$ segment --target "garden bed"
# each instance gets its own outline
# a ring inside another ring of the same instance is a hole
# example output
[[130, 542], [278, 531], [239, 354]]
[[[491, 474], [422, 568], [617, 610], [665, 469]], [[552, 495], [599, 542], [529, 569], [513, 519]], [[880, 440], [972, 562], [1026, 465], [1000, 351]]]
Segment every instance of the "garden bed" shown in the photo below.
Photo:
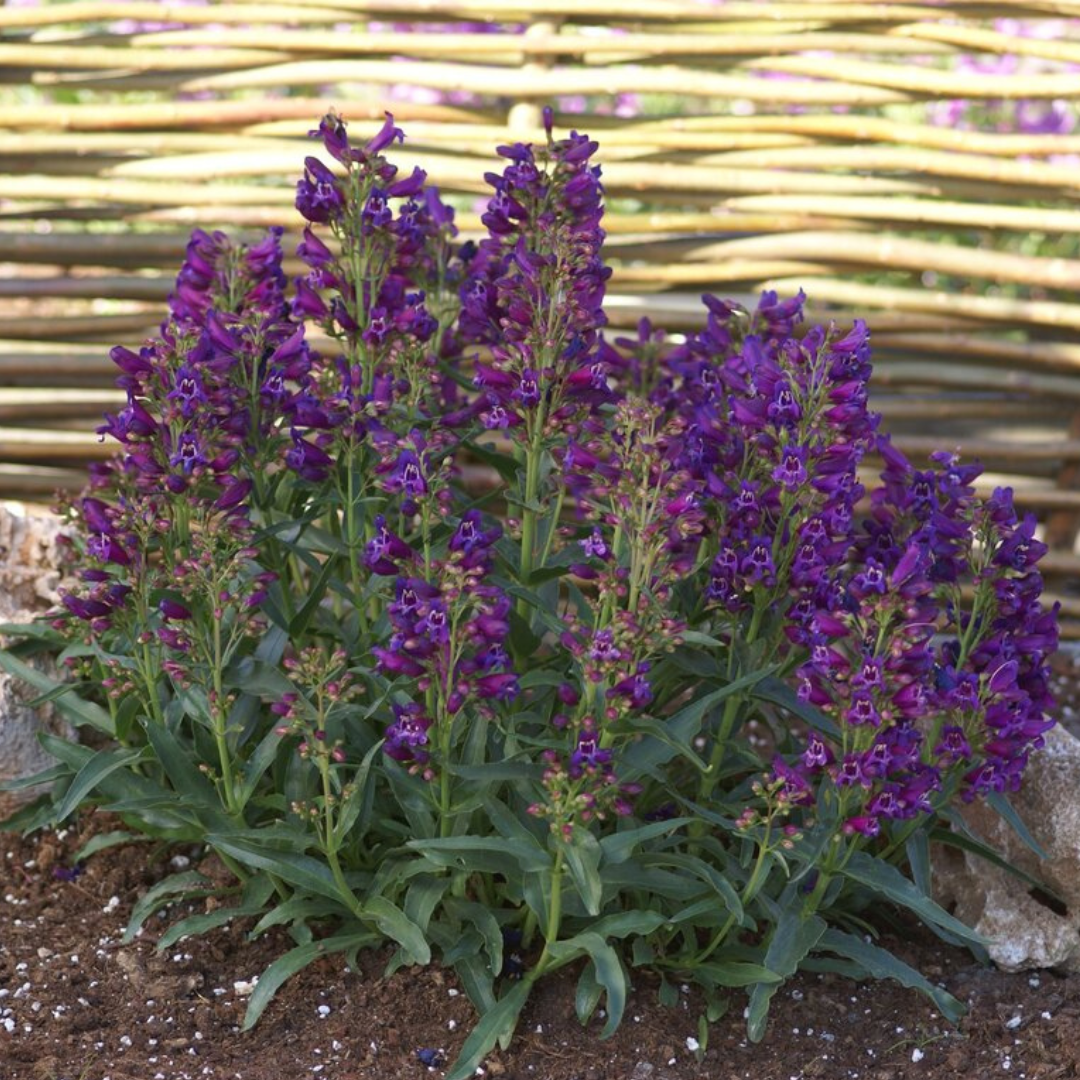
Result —
[[[118, 825], [106, 815], [86, 814], [56, 834], [0, 835], [0, 1061], [3, 1080], [295, 1080], [306, 1075], [324, 1080], [417, 1078], [444, 1075], [445, 1068], [424, 1065], [420, 1051], [435, 1051], [434, 1062], [453, 1060], [476, 1016], [451, 971], [411, 968], [382, 980], [387, 954], [361, 953], [361, 970], [349, 972], [339, 956], [313, 964], [283, 986], [254, 1031], [240, 1033], [251, 981], [293, 943], [283, 934], [247, 941], [250, 919], [159, 953], [154, 944], [169, 923], [195, 909], [169, 909], [128, 946], [120, 942], [134, 903], [156, 880], [200, 857], [198, 849], [162, 850], [147, 842], [105, 850], [89, 858], [79, 876], [67, 881], [73, 857], [90, 837]], [[953, 1080], [958, 1076], [1049, 1078], [1080, 1076], [1080, 975], [1045, 972], [1008, 973], [980, 966], [965, 951], [947, 947], [919, 926], [881, 924], [886, 946], [971, 1006], [958, 1031], [942, 1019], [925, 998], [890, 981], [859, 985], [834, 975], [799, 974], [776, 995], [766, 1038], [758, 1045], [747, 1043], [740, 991], [731, 992], [729, 1012], [711, 1027], [707, 1047], [694, 1053], [701, 1004], [692, 990], [670, 1009], [658, 1004], [655, 984], [640, 977], [627, 1005], [625, 1022], [610, 1040], [600, 1041], [601, 1016], [582, 1029], [574, 1016], [575, 969], [555, 973], [536, 986], [510, 1050], [488, 1057], [484, 1076], [546, 1080], [709, 1080], [816, 1078], [823, 1080]], [[1062, 725], [1080, 735], [1080, 663], [1059, 654], [1055, 680]]]
[[[4, 1080], [234, 1080], [361, 1080], [442, 1076], [445, 1069], [425, 1066], [418, 1051], [435, 1050], [448, 1062], [459, 1049], [476, 1016], [452, 974], [438, 968], [408, 969], [382, 981], [385, 954], [361, 954], [362, 970], [349, 973], [339, 956], [312, 965], [281, 989], [255, 1030], [241, 1034], [246, 984], [292, 943], [283, 935], [247, 942], [244, 923], [157, 953], [153, 941], [178, 910], [154, 920], [132, 945], [120, 944], [124, 927], [136, 897], [169, 869], [170, 852], [151, 859], [152, 845], [144, 843], [94, 854], [77, 880], [65, 882], [54, 875], [95, 831], [116, 825], [90, 816], [58, 834], [2, 838], [5, 881], [0, 916], [0, 1056]], [[963, 951], [945, 947], [925, 931], [904, 927], [902, 937], [893, 932], [887, 945], [972, 1007], [958, 1032], [923, 997], [892, 982], [859, 985], [834, 975], [800, 974], [777, 995], [764, 1042], [747, 1043], [740, 991], [732, 992], [729, 1014], [713, 1025], [704, 1055], [694, 1055], [699, 1003], [692, 992], [671, 1009], [658, 1005], [654, 986], [643, 979], [629, 999], [625, 1022], [610, 1040], [599, 1041], [600, 1017], [582, 1029], [574, 1015], [575, 970], [556, 973], [536, 987], [510, 1050], [487, 1058], [484, 1075], [545, 1080], [688, 1080], [692, 1078], [776, 1080], [807, 1076], [824, 1080], [952, 1080], [958, 1076], [1073, 1077], [1080, 1071], [1080, 975], [1009, 974], [982, 967]]]

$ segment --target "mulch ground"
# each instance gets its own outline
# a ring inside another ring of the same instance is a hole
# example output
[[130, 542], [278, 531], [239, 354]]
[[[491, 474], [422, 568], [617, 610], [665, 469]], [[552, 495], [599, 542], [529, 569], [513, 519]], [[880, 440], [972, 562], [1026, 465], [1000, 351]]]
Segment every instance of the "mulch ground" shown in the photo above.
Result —
[[[476, 1017], [452, 973], [436, 968], [403, 970], [384, 980], [385, 954], [362, 954], [360, 971], [349, 971], [340, 957], [324, 958], [284, 985], [254, 1031], [240, 1032], [250, 982], [292, 943], [274, 933], [249, 942], [244, 922], [159, 952], [154, 943], [169, 923], [193, 910], [181, 904], [152, 919], [132, 945], [120, 943], [132, 906], [153, 883], [199, 852], [159, 852], [149, 842], [108, 849], [91, 856], [74, 881], [58, 875], [92, 834], [116, 826], [104, 815], [86, 814], [62, 831], [24, 837], [0, 832], [0, 1080], [400, 1080], [442, 1076]], [[575, 972], [559, 973], [534, 990], [511, 1049], [490, 1056], [478, 1075], [528, 1080], [954, 1080], [971, 1077], [1080, 1078], [1080, 976], [1046, 972], [1007, 973], [985, 967], [916, 928], [884, 933], [884, 943], [971, 1006], [967, 1018], [955, 1029], [920, 996], [891, 982], [858, 984], [833, 975], [801, 974], [777, 993], [766, 1038], [756, 1046], [745, 1039], [742, 992], [732, 992], [728, 1014], [712, 1025], [706, 1047], [697, 1046], [700, 1002], [688, 991], [673, 1008], [658, 1004], [655, 985], [642, 979], [630, 999], [624, 1023], [611, 1039], [600, 1040], [601, 1018], [582, 1028], [574, 1014]], [[1076, 672], [1071, 664], [1063, 675], [1064, 721], [1077, 724]]]

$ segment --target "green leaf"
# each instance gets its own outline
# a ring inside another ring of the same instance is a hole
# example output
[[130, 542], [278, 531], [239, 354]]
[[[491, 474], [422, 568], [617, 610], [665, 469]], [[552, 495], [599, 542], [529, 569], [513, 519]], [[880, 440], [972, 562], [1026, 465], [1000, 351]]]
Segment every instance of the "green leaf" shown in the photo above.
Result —
[[821, 937], [819, 947], [855, 962], [873, 977], [879, 979], [890, 978], [909, 988], [917, 990], [929, 997], [943, 1016], [956, 1024], [967, 1013], [967, 1007], [948, 992], [932, 983], [915, 969], [886, 950], [855, 935], [831, 928]]
[[989, 793], [986, 797], [986, 801], [1010, 826], [1027, 848], [1041, 860], [1046, 860], [1050, 857], [1034, 838], [1025, 823], [1003, 793], [994, 791]]
[[765, 966], [746, 961], [725, 961], [721, 960], [704, 962], [694, 967], [694, 975], [706, 985], [733, 988], [760, 984], [767, 985], [783, 982], [783, 977]]
[[602, 884], [599, 872], [599, 866], [601, 851], [598, 841], [590, 832], [580, 827], [575, 827], [570, 840], [562, 844], [566, 863], [575, 886], [588, 914], [593, 917], [599, 914], [602, 894]]
[[465, 1041], [460, 1053], [444, 1080], [471, 1080], [483, 1059], [498, 1042], [508, 1041], [512, 1036], [532, 985], [527, 979], [515, 983], [493, 1008], [487, 1011]]
[[518, 682], [521, 690], [539, 687], [559, 687], [567, 681], [566, 674], [559, 672], [541, 668], [531, 670], [522, 675]]
[[467, 995], [477, 1012], [481, 1017], [496, 1006], [496, 998], [494, 992], [494, 976], [477, 951], [470, 954], [457, 957], [453, 962], [453, 968], [460, 978]]
[[215, 788], [194, 762], [198, 759], [194, 748], [184, 745], [162, 724], [150, 722], [145, 725], [148, 739], [156, 757], [178, 794], [185, 800], [190, 799], [199, 804], [199, 809], [205, 812], [209, 826], [214, 829], [228, 828], [230, 823], [222, 808]]
[[666, 720], [643, 716], [630, 718], [629, 724], [635, 736], [650, 738], [666, 745], [679, 755], [689, 762], [700, 772], [704, 773], [708, 771], [709, 766], [699, 755], [692, 744], [692, 740], [686, 740], [679, 737], [677, 732], [670, 728]]
[[25, 638], [50, 642], [61, 643], [65, 640], [64, 636], [45, 622], [16, 623], [2, 622], [0, 626], [0, 636]]
[[[529, 815], [517, 815], [503, 800], [486, 796], [483, 801], [484, 810], [495, 830], [502, 837], [534, 852], [548, 865], [548, 857], [540, 838], [546, 839], [549, 830], [546, 824]], [[530, 831], [529, 825], [533, 826], [537, 831]]]
[[73, 862], [80, 862], [86, 860], [92, 855], [102, 850], [128, 843], [137, 842], [144, 842], [148, 839], [123, 830], [117, 830], [106, 833], [97, 834], [90, 838], [87, 842], [73, 857]]
[[413, 836], [420, 838], [431, 837], [435, 831], [434, 818], [431, 809], [431, 804], [426, 784], [418, 778], [410, 775], [396, 762], [391, 759], [385, 759], [382, 764], [382, 771], [390, 786], [396, 801], [404, 813]]
[[309, 593], [303, 605], [290, 622], [288, 628], [290, 636], [294, 641], [301, 638], [307, 630], [309, 623], [324, 598], [330, 578], [334, 570], [335, 560], [327, 558], [323, 563], [316, 578], [311, 585]]
[[764, 1035], [770, 1002], [781, 982], [795, 973], [801, 962], [815, 947], [827, 929], [825, 921], [815, 914], [807, 916], [797, 909], [786, 909], [781, 912], [764, 958], [764, 966], [779, 977], [773, 981], [756, 983], [750, 995], [747, 1017], [747, 1031], [750, 1042], [759, 1042]]
[[701, 886], [697, 881], [689, 879], [685, 874], [676, 874], [659, 868], [642, 866], [639, 862], [629, 862], [603, 867], [601, 872], [604, 883], [616, 886], [620, 890], [642, 890], [679, 901], [687, 901], [701, 897]]
[[467, 439], [461, 445], [479, 460], [493, 468], [498, 472], [502, 480], [508, 484], [513, 482], [522, 468], [521, 463], [511, 456], [497, 452], [487, 445], [481, 445]]
[[276, 663], [263, 661], [249, 656], [240, 659], [227, 667], [223, 673], [223, 684], [230, 689], [239, 689], [249, 694], [276, 699], [295, 688]]
[[679, 817], [652, 822], [635, 828], [622, 830], [601, 838], [599, 842], [603, 855], [603, 861], [605, 865], [622, 863], [627, 860], [638, 846], [647, 841], [676, 831], [686, 825], [692, 823], [694, 819], [689, 817]]
[[[103, 804], [104, 808], [120, 812], [130, 812], [138, 815], [140, 828], [146, 832], [160, 836], [171, 829], [173, 838], [203, 839], [205, 829], [191, 827], [197, 824], [193, 816], [187, 815], [172, 793], [153, 781], [128, 770], [119, 770], [101, 780], [101, 788], [111, 801]], [[41, 732], [38, 739], [48, 752], [59, 759], [76, 773], [99, 753], [79, 744]]]
[[170, 947], [184, 937], [194, 937], [227, 924], [237, 918], [255, 916], [261, 912], [273, 891], [273, 884], [269, 877], [253, 877], [245, 884], [245, 895], [240, 904], [229, 907], [220, 907], [210, 912], [189, 916], [171, 925], [162, 935], [155, 946], [159, 952]]
[[[716, 649], [725, 648], [725, 643], [718, 639], [698, 631], [688, 630], [681, 630], [679, 636], [684, 643], [702, 646], [712, 649]], [[719, 674], [719, 666], [714, 660], [713, 665], [713, 674]]]
[[372, 765], [383, 744], [384, 740], [379, 740], [367, 752], [355, 772], [351, 781], [351, 789], [340, 805], [334, 831], [335, 845], [340, 847], [350, 835], [359, 820], [363, 822], [358, 836], [350, 839], [359, 839], [367, 832], [367, 823], [374, 797], [374, 785], [368, 782]]
[[524, 761], [495, 761], [477, 765], [452, 764], [446, 767], [449, 773], [471, 783], [484, 785], [507, 781], [538, 780], [542, 778], [544, 770], [542, 765]]
[[550, 870], [551, 859], [539, 848], [531, 849], [515, 842], [496, 837], [462, 836], [458, 837], [423, 840], [409, 840], [406, 846], [420, 852], [437, 865], [471, 871], [485, 871], [500, 873], [506, 870], [508, 860], [519, 865], [524, 872], [537, 872]]
[[53, 806], [50, 800], [45, 796], [41, 796], [23, 806], [8, 817], [0, 818], [0, 831], [19, 832], [25, 835], [50, 826], [53, 822]]
[[567, 940], [548, 944], [547, 951], [560, 964], [565, 963], [584, 953], [591, 958], [596, 980], [604, 989], [606, 997], [607, 1020], [600, 1037], [605, 1039], [611, 1036], [620, 1024], [625, 1008], [628, 988], [626, 974], [615, 950], [593, 931], [584, 931]]
[[551, 886], [552, 876], [549, 868], [543, 872], [525, 873], [522, 883], [522, 893], [525, 901], [540, 926], [546, 926], [549, 915], [551, 900]]
[[306, 895], [294, 895], [288, 900], [276, 906], [264, 915], [248, 934], [248, 938], [253, 940], [273, 926], [303, 923], [331, 916], [340, 916], [341, 909], [340, 901], [336, 896], [333, 900], [323, 897], [314, 897]]
[[635, 773], [648, 772], [668, 762], [675, 754], [672, 744], [691, 745], [694, 738], [699, 734], [706, 715], [720, 703], [732, 695], [758, 685], [776, 668], [774, 664], [758, 671], [754, 671], [728, 684], [697, 699], [663, 721], [670, 743], [664, 743], [654, 739], [644, 739], [631, 747], [623, 756], [624, 768], [620, 771], [628, 778]]
[[159, 908], [173, 902], [181, 895], [196, 895], [203, 896], [211, 894], [215, 891], [209, 878], [194, 869], [170, 875], [150, 888], [134, 905], [131, 916], [122, 938], [123, 943], [127, 944], [134, 940], [143, 924], [150, 915]]
[[590, 925], [591, 931], [604, 939], [622, 939], [632, 934], [645, 935], [653, 932], [669, 920], [659, 912], [648, 910], [631, 910], [617, 913], [598, 919]]
[[813, 728], [839, 741], [841, 737], [841, 732], [834, 722], [822, 712], [799, 698], [796, 692], [789, 685], [774, 677], [770, 677], [762, 680], [755, 690], [753, 696], [780, 706], [806, 722]]
[[376, 941], [375, 936], [368, 932], [354, 932], [340, 934], [294, 948], [272, 963], [260, 977], [248, 1005], [243, 1024], [243, 1030], [250, 1030], [257, 1022], [279, 988], [286, 980], [322, 956], [363, 947]]
[[917, 914], [927, 925], [940, 927], [965, 940], [980, 945], [986, 945], [985, 939], [947, 912], [922, 892], [895, 867], [863, 852], [855, 852], [850, 857], [841, 872], [846, 876]]
[[25, 708], [33, 710], [55, 701], [66, 694], [74, 692], [85, 687], [89, 688], [91, 684], [87, 682], [80, 682], [68, 684], [60, 683], [47, 692], [43, 693], [24, 703]]
[[444, 904], [444, 910], [453, 919], [471, 924], [479, 933], [484, 943], [484, 948], [488, 958], [489, 977], [494, 978], [501, 972], [503, 965], [503, 938], [502, 929], [489, 907], [476, 902], [456, 897], [449, 897]]
[[957, 832], [942, 828], [933, 830], [929, 839], [973, 853], [1024, 881], [1031, 887], [1043, 891], [1065, 905], [1065, 898], [1050, 885], [1009, 862], [997, 851], [970, 832]]
[[56, 821], [60, 822], [67, 818], [99, 785], [107, 777], [118, 770], [127, 768], [144, 756], [142, 749], [124, 749], [112, 751], [100, 751], [93, 755], [79, 770], [56, 810]]
[[931, 895], [931, 869], [929, 845], [929, 840], [926, 829], [919, 828], [909, 836], [905, 844], [905, 849], [914, 882], [917, 888], [926, 895]]
[[[88, 724], [112, 737], [116, 734], [112, 718], [107, 711], [94, 703], [85, 701], [69, 691], [55, 700], [56, 708], [76, 725]], [[31, 665], [25, 663], [6, 650], [0, 650], [0, 667], [9, 674], [21, 680], [42, 693], [49, 693], [56, 689], [67, 685], [46, 675]]]
[[422, 874], [413, 879], [408, 888], [403, 907], [405, 915], [420, 928], [422, 933], [426, 931], [433, 912], [452, 883], [451, 878], [444, 876], [436, 877], [429, 874]]
[[410, 963], [425, 965], [431, 961], [430, 948], [421, 929], [398, 908], [384, 897], [376, 896], [365, 902], [363, 906], [362, 915], [372, 919], [385, 935], [398, 943], [411, 957]]
[[729, 913], [740, 926], [743, 922], [744, 916], [743, 907], [738, 895], [726, 877], [700, 858], [676, 852], [661, 852], [644, 856], [641, 863], [646, 866], [667, 865], [688, 872], [707, 884], [715, 893]]
[[254, 794], [261, 778], [274, 762], [282, 739], [275, 728], [271, 728], [260, 741], [244, 767], [238, 795], [241, 807], [246, 806]]
[[71, 775], [71, 771], [65, 764], [58, 764], [31, 775], [7, 780], [0, 782], [0, 791], [14, 792], [53, 782]]
[[227, 835], [209, 834], [206, 840], [211, 846], [253, 868], [275, 874], [296, 887], [337, 901], [352, 911], [355, 905], [355, 898], [342, 895], [328, 867], [320, 860], [300, 853], [267, 847]]
[[583, 968], [579, 977], [575, 994], [575, 1010], [578, 1021], [582, 1026], [586, 1025], [596, 1009], [603, 993], [603, 988], [597, 980], [594, 963], [590, 960]]

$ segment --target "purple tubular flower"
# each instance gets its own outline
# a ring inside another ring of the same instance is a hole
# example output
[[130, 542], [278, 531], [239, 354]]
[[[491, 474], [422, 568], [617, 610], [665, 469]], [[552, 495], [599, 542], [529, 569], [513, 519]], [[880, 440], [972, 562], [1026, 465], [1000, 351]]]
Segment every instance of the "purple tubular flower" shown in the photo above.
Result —
[[303, 217], [309, 221], [324, 224], [338, 220], [342, 217], [345, 207], [345, 198], [337, 179], [331, 171], [317, 159], [309, 156], [305, 160], [305, 175], [297, 184], [295, 206]]
[[380, 130], [364, 147], [364, 154], [369, 155], [377, 154], [397, 140], [399, 143], [404, 141], [404, 133], [394, 123], [394, 116], [386, 111], [384, 124]]
[[225, 483], [221, 493], [214, 503], [215, 508], [224, 511], [231, 511], [237, 509], [249, 495], [253, 487], [253, 481], [247, 478], [238, 480], [230, 478]]
[[90, 533], [111, 534], [114, 527], [110, 518], [108, 505], [103, 501], [94, 497], [84, 497], [79, 503], [85, 525]]
[[788, 446], [783, 452], [780, 463], [772, 472], [772, 478], [778, 482], [781, 486], [789, 490], [795, 490], [802, 486], [807, 481], [808, 475], [806, 465], [807, 453], [805, 449], [794, 446]]
[[310, 441], [302, 438], [295, 430], [292, 435], [292, 446], [285, 455], [285, 463], [302, 478], [310, 482], [320, 482], [326, 478], [333, 464], [333, 460], [327, 453]]
[[496, 525], [487, 530], [482, 529], [481, 524], [482, 520], [480, 512], [474, 509], [464, 514], [448, 545], [449, 550], [462, 555], [462, 564], [466, 569], [489, 568], [492, 554], [491, 549], [502, 535], [502, 528]]
[[177, 468], [185, 475], [191, 474], [196, 468], [207, 464], [202, 448], [202, 441], [197, 433], [193, 431], [186, 431], [181, 434], [174, 451], [169, 458], [170, 464]]
[[376, 646], [372, 648], [372, 654], [376, 657], [378, 670], [390, 676], [396, 676], [417, 677], [423, 675], [425, 670], [423, 666], [411, 657], [401, 652]]
[[413, 549], [387, 527], [385, 516], [380, 514], [374, 518], [375, 534], [365, 548], [365, 565], [375, 574], [386, 576], [396, 575], [401, 572], [401, 564], [412, 560], [416, 557]]
[[877, 836], [880, 832], [881, 826], [877, 818], [871, 815], [858, 815], [847, 819], [842, 826], [842, 831], [848, 835], [855, 833], [871, 838]]
[[396, 181], [388, 186], [386, 190], [387, 196], [394, 198], [410, 198], [420, 193], [424, 185], [427, 175], [424, 170], [418, 167], [414, 167], [413, 171], [409, 177]]
[[509, 672], [485, 675], [475, 680], [475, 691], [477, 696], [482, 699], [497, 699], [501, 701], [508, 701], [516, 697], [519, 691], [517, 674]]
[[416, 762], [422, 764], [429, 760], [430, 755], [426, 749], [428, 742], [428, 732], [433, 722], [416, 702], [404, 705], [394, 704], [392, 708], [396, 719], [386, 728], [383, 750], [388, 756], [400, 762]]
[[61, 603], [76, 617], [85, 621], [89, 621], [96, 618], [108, 616], [112, 611], [111, 605], [97, 599], [77, 597], [64, 591], [61, 595]]
[[189, 608], [178, 602], [165, 598], [159, 602], [159, 609], [165, 618], [172, 620], [187, 620], [191, 618], [192, 614]]
[[156, 635], [160, 641], [168, 647], [178, 652], [187, 653], [190, 649], [190, 640], [181, 632], [169, 627], [161, 627], [156, 631]]
[[131, 560], [128, 550], [111, 535], [104, 533], [99, 533], [90, 536], [87, 541], [86, 550], [88, 555], [107, 563], [113, 563], [124, 566], [129, 565]]
[[328, 153], [341, 163], [347, 166], [357, 158], [356, 151], [351, 148], [349, 144], [345, 125], [335, 113], [331, 112], [322, 117], [318, 129], [309, 132], [309, 137], [320, 137]]
[[598, 734], [590, 728], [585, 728], [579, 734], [575, 751], [571, 755], [569, 772], [572, 777], [576, 778], [587, 772], [603, 770], [611, 763], [613, 756], [612, 751], [600, 748]]
[[632, 708], [640, 710], [650, 703], [653, 699], [652, 687], [646, 676], [649, 666], [647, 662], [643, 662], [636, 673], [617, 682], [608, 692], [608, 697], [623, 697], [627, 699]]

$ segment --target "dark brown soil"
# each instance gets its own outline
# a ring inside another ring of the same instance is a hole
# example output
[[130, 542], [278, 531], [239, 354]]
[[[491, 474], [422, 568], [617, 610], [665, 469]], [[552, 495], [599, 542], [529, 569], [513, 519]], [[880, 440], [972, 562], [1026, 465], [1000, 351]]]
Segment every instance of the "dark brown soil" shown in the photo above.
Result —
[[[323, 959], [283, 986], [254, 1032], [241, 1033], [244, 987], [292, 943], [283, 935], [247, 941], [248, 924], [230, 927], [158, 952], [153, 945], [165, 926], [191, 909], [169, 909], [127, 947], [120, 940], [133, 904], [150, 885], [195, 853], [162, 852], [144, 842], [93, 854], [74, 881], [57, 877], [90, 835], [117, 824], [90, 814], [66, 830], [26, 838], [0, 832], [0, 1080], [371, 1080], [442, 1076], [445, 1068], [425, 1065], [417, 1051], [436, 1051], [441, 1062], [452, 1060], [476, 1016], [452, 974], [437, 968], [405, 970], [384, 981], [385, 955], [361, 955], [362, 971], [350, 972], [341, 957]], [[741, 992], [732, 992], [729, 1013], [712, 1026], [705, 1049], [697, 1046], [699, 1002], [691, 991], [673, 1008], [658, 1004], [655, 987], [643, 978], [630, 999], [622, 1028], [608, 1041], [599, 1040], [600, 1020], [581, 1028], [574, 1015], [574, 973], [555, 975], [535, 990], [510, 1050], [488, 1057], [481, 1075], [516, 1080], [803, 1080], [955, 1080], [969, 1077], [1080, 1078], [1080, 976], [1048, 972], [1009, 974], [981, 966], [920, 930], [909, 929], [883, 942], [971, 1006], [958, 1030], [943, 1020], [923, 998], [892, 983], [857, 984], [833, 975], [800, 975], [778, 993], [764, 1042], [746, 1043]], [[1076, 671], [1069, 665], [1066, 699], [1076, 705]], [[1067, 727], [1077, 724], [1075, 707], [1061, 709]]]

